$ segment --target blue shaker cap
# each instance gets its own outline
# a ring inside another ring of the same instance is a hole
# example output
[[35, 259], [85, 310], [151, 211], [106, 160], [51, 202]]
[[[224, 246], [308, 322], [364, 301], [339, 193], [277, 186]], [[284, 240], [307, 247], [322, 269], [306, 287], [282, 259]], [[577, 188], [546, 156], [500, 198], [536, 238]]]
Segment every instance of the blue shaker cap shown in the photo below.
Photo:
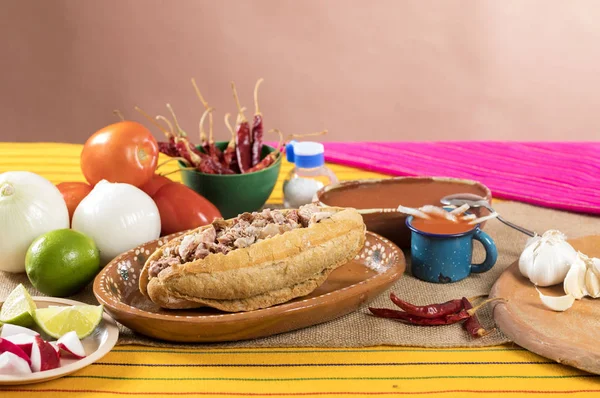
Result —
[[287, 144], [285, 148], [287, 162], [294, 163], [294, 145], [298, 142], [294, 140], [292, 140]]
[[294, 144], [294, 161], [297, 167], [302, 168], [315, 168], [324, 165], [324, 148], [323, 144], [315, 142], [300, 142]]

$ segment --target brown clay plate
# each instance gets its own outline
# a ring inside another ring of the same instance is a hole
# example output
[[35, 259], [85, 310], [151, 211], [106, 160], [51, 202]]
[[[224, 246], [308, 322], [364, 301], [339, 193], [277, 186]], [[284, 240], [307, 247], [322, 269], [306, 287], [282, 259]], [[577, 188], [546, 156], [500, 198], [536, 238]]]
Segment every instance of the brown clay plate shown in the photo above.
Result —
[[[564, 312], [555, 312], [544, 307], [534, 286], [529, 280], [522, 276], [518, 268], [518, 262], [508, 268], [499, 278], [493, 287], [490, 296], [508, 299], [507, 303], [498, 302], [494, 305], [493, 313], [496, 324], [512, 341], [537, 354], [564, 364], [593, 373], [600, 374], [600, 299], [585, 298], [576, 301], [570, 309]], [[600, 235], [574, 239], [570, 241], [574, 248], [592, 257], [600, 257]], [[546, 295], [562, 296], [564, 292], [561, 285], [539, 289]]]
[[322, 323], [342, 316], [354, 311], [380, 294], [401, 277], [405, 269], [405, 259], [401, 250], [387, 239], [367, 231], [367, 240], [362, 250], [354, 260], [334, 270], [323, 284], [309, 295], [270, 308], [240, 313], [225, 313], [210, 308], [190, 310], [169, 310], [161, 309], [141, 294], [138, 287], [139, 275], [146, 260], [154, 250], [180, 234], [171, 235], [156, 241], [150, 242], [121, 255], [108, 264], [95, 279], [93, 289], [98, 300], [117, 321], [137, 332], [153, 338], [179, 342], [220, 342], [253, 339], [290, 331]]
[[[410, 232], [405, 223], [406, 215], [397, 211], [397, 206], [420, 207], [426, 205], [440, 205], [440, 200], [446, 195], [461, 193], [469, 193], [479, 195], [491, 203], [492, 195], [489, 189], [478, 181], [440, 177], [396, 177], [392, 178], [348, 181], [326, 186], [316, 193], [316, 198], [319, 203], [327, 206], [352, 207], [358, 209], [363, 218], [368, 230], [379, 234], [389, 239], [402, 248], [410, 248]], [[488, 214], [487, 210], [473, 209], [473, 213], [479, 216]], [[481, 223], [482, 229], [485, 223]]]

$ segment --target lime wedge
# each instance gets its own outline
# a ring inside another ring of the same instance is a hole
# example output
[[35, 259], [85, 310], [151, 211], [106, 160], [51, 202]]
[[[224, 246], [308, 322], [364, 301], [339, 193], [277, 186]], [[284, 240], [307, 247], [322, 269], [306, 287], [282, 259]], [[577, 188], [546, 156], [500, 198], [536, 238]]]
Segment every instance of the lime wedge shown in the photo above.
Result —
[[103, 306], [101, 305], [96, 306], [90, 305], [80, 305], [76, 306], [52, 307], [37, 309], [35, 312], [35, 320], [39, 327], [48, 335], [58, 339], [68, 332], [75, 331], [79, 339], [81, 339], [91, 334], [102, 320]]
[[0, 321], [3, 323], [7, 323], [26, 327], [31, 326], [34, 322], [33, 315], [36, 309], [36, 305], [23, 285], [19, 284], [9, 295], [2, 306], [0, 313]]

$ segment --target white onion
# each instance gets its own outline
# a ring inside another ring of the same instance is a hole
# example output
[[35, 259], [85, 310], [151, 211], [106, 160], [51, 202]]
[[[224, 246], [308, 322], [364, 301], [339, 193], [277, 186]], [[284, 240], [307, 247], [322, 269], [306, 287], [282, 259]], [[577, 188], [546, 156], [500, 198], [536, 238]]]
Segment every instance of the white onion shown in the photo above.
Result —
[[123, 183], [111, 183], [102, 179], [80, 203], [73, 214], [72, 228], [87, 235], [94, 240], [100, 252], [101, 260], [104, 265], [118, 255], [144, 243], [159, 238], [161, 229], [160, 215], [157, 207], [151, 197], [135, 186]]
[[25, 272], [25, 258], [26, 252], [33, 240], [44, 233], [58, 229], [69, 228], [69, 216], [66, 204], [59, 190], [48, 180], [36, 174], [25, 171], [13, 171], [0, 174], [0, 270], [15, 273]]

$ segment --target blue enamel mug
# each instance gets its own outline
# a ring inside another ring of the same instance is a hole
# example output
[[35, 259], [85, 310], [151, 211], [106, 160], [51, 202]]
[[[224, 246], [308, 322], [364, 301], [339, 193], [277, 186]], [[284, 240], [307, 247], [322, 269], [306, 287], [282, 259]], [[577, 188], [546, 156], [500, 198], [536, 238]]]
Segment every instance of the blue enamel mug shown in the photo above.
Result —
[[[436, 283], [449, 283], [461, 280], [473, 273], [482, 273], [488, 271], [495, 265], [498, 256], [496, 246], [491, 237], [480, 229], [479, 225], [475, 225], [470, 231], [454, 234], [438, 234], [421, 231], [412, 226], [413, 215], [406, 218], [406, 225], [411, 231], [411, 272], [415, 277], [424, 281]], [[481, 242], [485, 250], [486, 256], [484, 261], [479, 264], [472, 264], [473, 240]]]

